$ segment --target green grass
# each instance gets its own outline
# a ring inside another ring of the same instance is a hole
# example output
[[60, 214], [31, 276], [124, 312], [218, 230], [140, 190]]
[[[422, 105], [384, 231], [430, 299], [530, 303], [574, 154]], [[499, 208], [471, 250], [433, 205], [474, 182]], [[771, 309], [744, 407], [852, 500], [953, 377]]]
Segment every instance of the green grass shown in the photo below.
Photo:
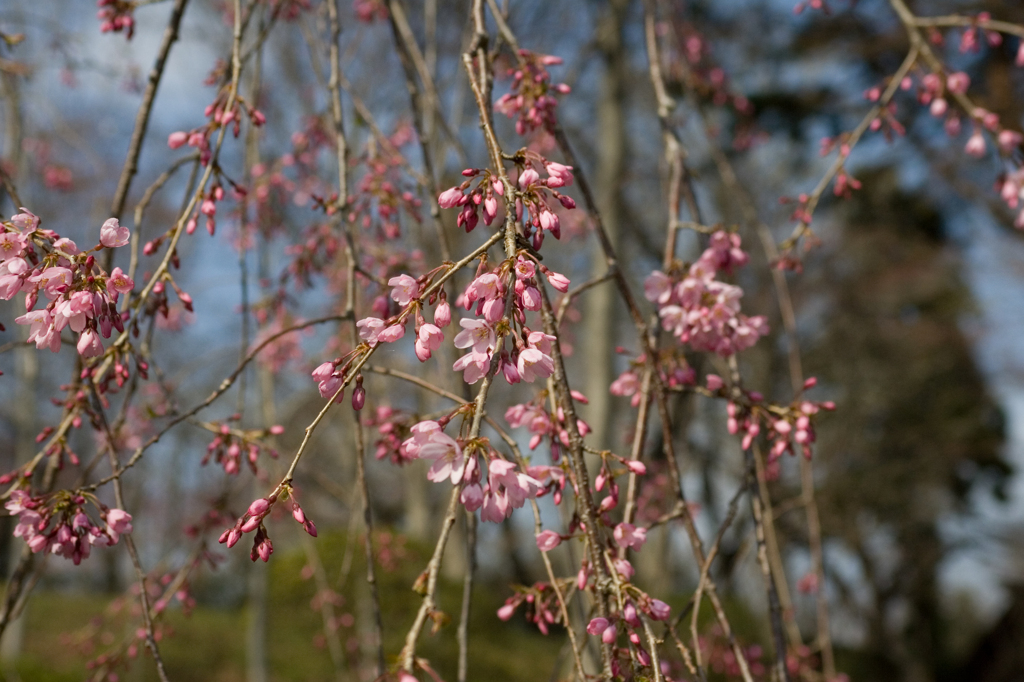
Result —
[[[15, 667], [22, 680], [44, 682], [78, 681], [92, 677], [87, 662], [118, 647], [138, 624], [138, 619], [126, 619], [124, 611], [111, 615], [106, 610], [112, 598], [90, 594], [38, 591], [29, 602], [21, 657]], [[302, 550], [275, 555], [270, 564], [267, 656], [273, 682], [317, 682], [334, 678], [330, 656], [322, 640], [323, 630], [320, 612], [311, 608], [316, 583], [300, 578], [306, 559]], [[218, 608], [202, 603], [187, 617], [178, 609], [169, 609], [164, 619], [167, 634], [159, 644], [169, 677], [175, 681], [243, 682], [245, 678], [245, 608]], [[505, 624], [494, 615], [509, 591], [504, 587], [480, 584], [475, 591], [470, 633], [471, 644], [470, 679], [525, 680], [549, 679], [564, 638], [557, 630], [547, 638], [517, 616]], [[409, 588], [426, 562], [426, 553], [410, 547], [391, 572], [378, 569], [387, 665], [393, 665], [422, 598]], [[440, 581], [438, 604], [452, 619], [436, 636], [429, 633], [429, 622], [416, 653], [428, 659], [445, 680], [454, 680], [457, 661], [456, 629], [463, 585]], [[358, 550], [341, 594], [343, 601], [335, 613], [358, 615], [356, 590], [365, 590], [365, 565]], [[317, 539], [317, 546], [331, 581], [337, 578], [344, 551], [344, 539], [336, 534]], [[121, 682], [148, 682], [157, 678], [153, 664], [142, 651], [129, 669], [116, 668]], [[357, 625], [337, 631], [351, 661], [359, 656]], [[211, 595], [224, 586], [224, 576], [196, 584], [196, 595]]]

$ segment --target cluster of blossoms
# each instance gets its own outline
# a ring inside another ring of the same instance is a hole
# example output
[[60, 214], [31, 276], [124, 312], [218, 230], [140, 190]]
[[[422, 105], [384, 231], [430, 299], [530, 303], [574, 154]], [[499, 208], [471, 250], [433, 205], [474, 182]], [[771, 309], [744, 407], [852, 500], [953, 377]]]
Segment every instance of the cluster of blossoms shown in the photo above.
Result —
[[[552, 376], [554, 365], [551, 355], [554, 337], [539, 331], [531, 331], [525, 324], [525, 312], [541, 310], [542, 302], [536, 271], [541, 270], [552, 286], [561, 291], [568, 291], [569, 280], [520, 254], [510, 268], [511, 261], [505, 261], [497, 269], [489, 270], [482, 266], [476, 277], [455, 302], [483, 319], [463, 318], [459, 323], [463, 329], [454, 339], [455, 347], [469, 351], [455, 362], [453, 369], [464, 373], [464, 380], [471, 385], [487, 374], [494, 358], [497, 362], [497, 371], [510, 385], [523, 381], [529, 383]], [[514, 339], [510, 350], [504, 350], [504, 340], [507, 335]], [[512, 283], [510, 291], [507, 282], [510, 278]]]
[[353, 0], [353, 9], [356, 15], [357, 19], [365, 23], [372, 23], [376, 20], [386, 21], [389, 15], [385, 0]]
[[[548, 160], [534, 152], [527, 151], [517, 160], [518, 176], [515, 189], [516, 220], [524, 225], [524, 237], [531, 241], [535, 250], [540, 250], [544, 239], [544, 231], [548, 231], [558, 240], [561, 235], [561, 222], [554, 208], [554, 200], [569, 211], [577, 206], [572, 198], [559, 192], [558, 188], [570, 186], [573, 181], [572, 167]], [[488, 169], [469, 169], [462, 171], [467, 180], [442, 192], [438, 200], [441, 208], [461, 208], [456, 222], [469, 233], [479, 222], [478, 211], [482, 210], [484, 222], [489, 227], [497, 216], [500, 203], [497, 197], [503, 197], [506, 191], [503, 181]], [[534, 166], [544, 169], [547, 177], [542, 178]]]
[[[696, 374], [693, 368], [689, 366], [684, 358], [674, 353], [666, 353], [660, 357], [658, 365], [662, 383], [670, 389], [677, 389], [695, 384]], [[630, 368], [622, 373], [612, 383], [609, 388], [610, 393], [617, 396], [631, 397], [631, 407], [637, 407], [641, 399], [642, 377], [642, 369], [646, 361], [646, 354], [642, 354], [630, 363]], [[621, 348], [619, 352], [626, 353]]]
[[693, 23], [682, 21], [672, 21], [659, 26], [659, 30], [675, 32], [674, 40], [665, 40], [665, 48], [668, 58], [665, 67], [665, 77], [671, 82], [678, 83], [701, 99], [717, 107], [730, 106], [739, 116], [733, 142], [734, 148], [743, 149], [753, 142], [750, 123], [742, 119], [753, 114], [753, 106], [747, 97], [731, 90], [727, 73], [712, 57], [712, 44]]
[[245, 514], [237, 520], [234, 526], [224, 531], [217, 541], [231, 548], [239, 541], [244, 533], [255, 532], [250, 558], [254, 563], [258, 558], [267, 562], [274, 550], [263, 520], [270, 514], [276, 503], [291, 496], [291, 515], [311, 537], [317, 537], [317, 530], [313, 522], [305, 516], [304, 512], [296, 500], [290, 486], [284, 484], [268, 497], [258, 499], [252, 502]]
[[[1001, 124], [998, 115], [981, 107], [970, 106], [964, 113], [950, 106], [950, 99], [962, 99], [972, 83], [969, 75], [963, 71], [947, 72], [928, 72], [920, 78], [916, 92], [917, 102], [929, 108], [930, 115], [944, 120], [944, 128], [950, 137], [959, 136], [963, 129], [962, 114], [972, 122], [972, 132], [965, 143], [964, 152], [976, 158], [983, 158], [988, 152], [987, 133], [993, 137], [998, 151], [1006, 157], [1012, 157], [1014, 152], [1020, 150], [1024, 137], [1020, 132], [1004, 128]], [[1014, 168], [999, 179], [999, 189], [1003, 199], [1011, 209], [1017, 210], [1024, 195], [1024, 171], [1014, 162]], [[984, 29], [977, 25], [970, 25], [961, 34], [960, 50], [965, 53], [980, 50], [979, 34], [983, 34], [987, 43], [993, 46], [999, 46], [1004, 38], [1000, 33]], [[864, 94], [870, 101], [878, 101], [882, 92], [881, 87], [873, 87]], [[907, 75], [898, 86], [906, 92], [914, 87], [914, 79]], [[1024, 68], [1024, 41], [1022, 41], [1016, 57], [1016, 65]], [[940, 45], [944, 42], [943, 35], [934, 29], [930, 36], [933, 44]], [[1024, 211], [1020, 211], [1014, 223], [1015, 227], [1024, 230]], [[822, 152], [830, 151], [836, 143], [826, 139]], [[990, 18], [985, 12], [977, 16], [977, 22], [986, 22]], [[844, 156], [849, 156], [849, 146], [844, 144], [840, 153]], [[840, 184], [841, 177], [837, 177], [836, 195], [843, 193]], [[872, 124], [872, 131], [881, 127], [881, 120], [877, 119]]]
[[[546, 407], [547, 392], [541, 392], [531, 402], [513, 405], [506, 410], [504, 417], [507, 423], [513, 428], [526, 427], [531, 434], [529, 449], [534, 450], [545, 439], [549, 439], [551, 446], [551, 458], [554, 463], [559, 461], [561, 447], [569, 448], [570, 444], [568, 431], [566, 428], [564, 410], [558, 406], [553, 414]], [[577, 418], [577, 429], [581, 436], [586, 436], [592, 429], [582, 418]], [[572, 389], [571, 394], [576, 402], [587, 404], [589, 400], [581, 393]]]
[[277, 458], [279, 453], [259, 442], [270, 435], [281, 435], [284, 431], [283, 426], [275, 425], [268, 429], [254, 430], [244, 430], [234, 429], [226, 423], [207, 425], [211, 429], [216, 430], [217, 434], [208, 446], [201, 464], [205, 465], [212, 459], [221, 465], [227, 474], [236, 476], [240, 471], [243, 457], [254, 475], [258, 472], [256, 464], [261, 450], [266, 450], [270, 458]]
[[[3, 231], [0, 235], [0, 299], [9, 300], [20, 292], [24, 292], [26, 314], [17, 318], [16, 323], [30, 326], [29, 341], [35, 343], [38, 349], [48, 348], [55, 353], [60, 351], [62, 330], [67, 327], [79, 335], [76, 345], [80, 355], [87, 358], [102, 355], [104, 350], [100, 337], [109, 338], [113, 329], [124, 332], [123, 319], [116, 307], [119, 296], [133, 290], [135, 282], [117, 267], [108, 275], [100, 269], [91, 251], [124, 246], [129, 242], [129, 231], [112, 218], [103, 223], [100, 233], [100, 243], [88, 252], [81, 252], [74, 242], [49, 230], [40, 229], [40, 219], [23, 207], [22, 212], [3, 223]], [[45, 308], [34, 310], [41, 293], [49, 301]]]
[[404, 464], [409, 461], [402, 453], [402, 442], [408, 437], [413, 419], [409, 414], [386, 405], [379, 405], [366, 416], [363, 421], [364, 426], [376, 427], [380, 436], [375, 443], [375, 458], [379, 460], [388, 459], [395, 464]]
[[494, 110], [511, 118], [516, 117], [515, 127], [517, 134], [523, 135], [534, 130], [541, 129], [549, 132], [553, 131], [557, 123], [556, 112], [558, 101], [551, 93], [568, 94], [572, 89], [565, 83], [551, 84], [551, 76], [546, 67], [562, 64], [563, 60], [559, 57], [534, 53], [521, 48], [518, 52], [518, 67], [509, 68], [507, 74], [512, 80], [509, 93], [502, 95], [494, 104]]
[[[463, 485], [460, 500], [469, 512], [481, 511], [481, 519], [485, 521], [500, 522], [509, 517], [514, 509], [521, 508], [527, 500], [538, 496], [545, 488], [545, 484], [532, 476], [519, 470], [518, 465], [503, 459], [494, 451], [478, 442], [466, 445], [444, 433], [445, 420], [438, 421], [426, 420], [418, 423], [411, 428], [411, 436], [401, 444], [403, 456], [409, 459], [417, 458], [434, 461], [427, 474], [429, 480], [436, 482], [450, 480], [454, 485]], [[479, 462], [482, 454], [483, 465]]]
[[[775, 478], [778, 473], [777, 461], [785, 453], [795, 454], [799, 451], [809, 459], [812, 455], [812, 445], [817, 440], [812, 418], [822, 410], [831, 411], [835, 410], [835, 403], [831, 401], [814, 402], [798, 396], [788, 407], [764, 404], [764, 398], [759, 392], [739, 390], [743, 397], [739, 401], [730, 399], [727, 408], [727, 430], [734, 435], [742, 434], [741, 447], [747, 451], [758, 436], [764, 434], [771, 442], [767, 461], [769, 478]], [[710, 373], [706, 378], [708, 391], [714, 396], [731, 397], [734, 392], [727, 389], [723, 378]], [[812, 376], [806, 380], [803, 387], [804, 391], [811, 389], [818, 383]]]
[[13, 490], [5, 505], [9, 513], [18, 518], [13, 535], [23, 539], [33, 553], [49, 552], [71, 560], [76, 565], [89, 556], [92, 546], [107, 546], [117, 544], [121, 534], [132, 533], [131, 515], [120, 509], [109, 509], [95, 501], [101, 521], [98, 525], [84, 510], [86, 497], [61, 492], [49, 498], [33, 497], [25, 490]]
[[[341, 403], [344, 398], [343, 387], [345, 383], [345, 378], [357, 357], [359, 349], [356, 349], [339, 358], [323, 363], [313, 370], [312, 377], [318, 383], [318, 387], [321, 397], [328, 398], [334, 396], [337, 403]], [[352, 395], [352, 406], [357, 411], [361, 410], [365, 404], [366, 392], [363, 386], [363, 378], [361, 373], [354, 378], [355, 388]]]
[[748, 257], [740, 248], [740, 236], [720, 231], [713, 235], [709, 246], [679, 282], [659, 271], [653, 272], [645, 282], [645, 297], [658, 305], [662, 326], [695, 350], [713, 352], [726, 357], [753, 346], [758, 338], [768, 333], [767, 320], [762, 316], [747, 317], [740, 312], [740, 300], [743, 294], [740, 288], [715, 279], [719, 271], [730, 273], [747, 262]]
[[[366, 171], [355, 186], [356, 192], [350, 201], [349, 221], [353, 224], [361, 224], [364, 229], [370, 229], [374, 224], [373, 216], [377, 216], [380, 239], [389, 241], [398, 239], [401, 235], [399, 218], [403, 211], [418, 223], [420, 219], [419, 212], [422, 202], [404, 182], [404, 177], [399, 171], [402, 159], [397, 154], [380, 154], [365, 161]], [[396, 147], [400, 134], [391, 137], [391, 143]]]
[[[717, 675], [732, 678], [740, 677], [742, 672], [733, 648], [733, 644], [723, 631], [720, 625], [714, 624], [703, 633], [698, 640], [703, 660], [707, 661], [709, 670]], [[787, 651], [786, 666], [790, 679], [803, 679], [815, 675], [820, 666], [810, 648], [801, 644]], [[751, 676], [758, 681], [772, 679], [770, 664], [765, 659], [765, 650], [759, 645], [742, 646], [741, 651]], [[833, 678], [834, 682], [849, 682], [849, 677], [844, 673], [839, 673]], [[686, 679], [681, 670], [680, 677], [667, 679]]]
[[[231, 125], [231, 132], [236, 138], [240, 135], [241, 117], [246, 115], [254, 126], [262, 126], [266, 121], [265, 115], [258, 109], [249, 103], [240, 95], [236, 94], [232, 106], [228, 108], [230, 88], [224, 84], [216, 97], [204, 110], [204, 116], [209, 119], [205, 124], [187, 132], [177, 131], [170, 134], [168, 138], [168, 145], [172, 150], [187, 145], [200, 151], [200, 161], [205, 167], [212, 158], [211, 138], [214, 132], [222, 127], [227, 128]], [[216, 82], [218, 74], [214, 73], [207, 82]]]
[[137, 3], [129, 0], [97, 0], [96, 4], [100, 8], [97, 13], [97, 18], [101, 21], [100, 32], [119, 32], [124, 31], [126, 39], [130, 40], [133, 36], [135, 23], [134, 21], [133, 12]]
[[548, 582], [538, 582], [531, 586], [517, 586], [514, 593], [497, 612], [498, 617], [504, 621], [509, 620], [521, 605], [526, 605], [526, 617], [528, 621], [534, 623], [541, 633], [547, 635], [549, 631], [549, 626], [561, 623], [562, 619], [558, 603], [557, 593]]
[[[595, 617], [587, 625], [588, 634], [600, 638], [603, 643], [614, 646], [618, 643], [620, 634], [625, 634], [628, 644], [624, 647], [615, 647], [615, 655], [612, 661], [613, 675], [621, 676], [623, 663], [635, 659], [643, 668], [651, 667], [652, 661], [643, 644], [646, 640], [641, 614], [654, 621], [667, 621], [671, 613], [669, 605], [662, 601], [651, 597], [631, 585], [626, 585], [625, 590], [635, 598], [625, 600], [622, 609], [605, 617]], [[667, 674], [667, 667], [662, 667], [661, 673]]]

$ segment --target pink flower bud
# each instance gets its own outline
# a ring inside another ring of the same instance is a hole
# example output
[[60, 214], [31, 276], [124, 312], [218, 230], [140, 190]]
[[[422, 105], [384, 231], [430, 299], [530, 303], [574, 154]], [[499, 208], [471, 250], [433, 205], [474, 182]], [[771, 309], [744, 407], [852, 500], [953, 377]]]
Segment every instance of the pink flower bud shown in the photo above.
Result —
[[248, 509], [248, 514], [251, 516], [262, 516], [270, 509], [270, 503], [268, 499], [264, 498], [259, 498], [251, 503], [250, 507]]
[[1002, 130], [998, 136], [998, 143], [1000, 148], [1005, 152], [1009, 152], [1018, 147], [1024, 139], [1024, 136], [1015, 131], [1007, 130]]
[[77, 344], [77, 349], [80, 355], [84, 358], [96, 357], [102, 355], [104, 351], [102, 343], [99, 336], [95, 330], [91, 329], [85, 329], [81, 335]]
[[168, 139], [168, 146], [172, 149], [177, 149], [186, 144], [188, 140], [188, 134], [184, 132], [179, 131], [171, 134]]
[[981, 132], [976, 130], [971, 136], [965, 146], [964, 151], [969, 155], [979, 158], [985, 155], [986, 149], [986, 144], [983, 136]]
[[670, 606], [666, 603], [657, 599], [652, 599], [650, 603], [650, 611], [651, 617], [657, 620], [665, 621], [669, 618], [671, 610]]
[[629, 561], [624, 559], [614, 559], [613, 564], [616, 571], [627, 581], [631, 579], [635, 572], [635, 570]]
[[631, 460], [626, 463], [627, 468], [633, 473], [637, 475], [645, 475], [647, 471], [646, 466], [641, 462], [637, 460]]
[[599, 635], [606, 631], [609, 626], [609, 622], [608, 619], [601, 617], [594, 617], [589, 623], [586, 629], [589, 634], [594, 635]]
[[602, 642], [606, 644], [612, 644], [616, 641], [617, 637], [617, 629], [615, 625], [609, 625], [603, 632], [601, 636]]
[[439, 195], [438, 203], [441, 208], [453, 208], [463, 203], [464, 197], [463, 193], [460, 187], [456, 186], [449, 189], [443, 192]]
[[509, 620], [515, 612], [515, 604], [507, 603], [497, 610], [497, 615], [501, 621], [505, 621]]
[[540, 177], [536, 170], [527, 167], [519, 176], [518, 184], [521, 189], [525, 189], [530, 185], [539, 181]]
[[233, 547], [239, 540], [242, 535], [242, 531], [237, 528], [232, 528], [228, 533], [226, 541], [226, 546], [229, 548]]
[[716, 392], [723, 387], [724, 383], [723, 379], [719, 376], [714, 374], [708, 374], [706, 377], [707, 387], [709, 391]]
[[357, 411], [362, 410], [365, 404], [366, 392], [364, 388], [360, 385], [354, 389], [352, 396], [352, 408]]
[[965, 72], [958, 72], [949, 75], [947, 78], [947, 87], [952, 93], [962, 94], [966, 93], [970, 84], [970, 78]]
[[550, 530], [546, 530], [537, 535], [536, 540], [539, 551], [547, 552], [561, 544], [561, 537], [557, 532]]
[[632, 602], [627, 602], [623, 611], [623, 618], [631, 627], [638, 627], [642, 624], [639, 618], [635, 607]]
[[569, 290], [570, 280], [562, 274], [549, 270], [546, 274], [548, 280], [552, 287], [561, 292], [565, 293]]
[[438, 305], [434, 313], [434, 324], [440, 328], [445, 328], [451, 323], [451, 310], [450, 306], [446, 300], [442, 300]]

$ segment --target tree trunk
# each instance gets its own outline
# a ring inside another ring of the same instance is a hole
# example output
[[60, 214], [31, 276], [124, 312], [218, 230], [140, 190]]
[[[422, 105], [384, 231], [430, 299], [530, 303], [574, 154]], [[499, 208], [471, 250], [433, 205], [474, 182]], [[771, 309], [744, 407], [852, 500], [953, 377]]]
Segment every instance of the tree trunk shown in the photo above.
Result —
[[[597, 168], [594, 174], [598, 209], [609, 237], [617, 253], [621, 253], [622, 199], [620, 189], [622, 183], [625, 149], [625, 129], [623, 108], [628, 67], [624, 52], [622, 32], [628, 0], [612, 0], [597, 30], [596, 40], [605, 64], [598, 107]], [[586, 292], [585, 343], [579, 343], [588, 371], [585, 391], [590, 403], [585, 414], [593, 431], [589, 441], [598, 449], [611, 448], [619, 443], [609, 441], [613, 414], [609, 386], [614, 378], [615, 331], [619, 325], [616, 310], [620, 308], [617, 292], [609, 282]], [[595, 238], [593, 242], [592, 276], [602, 276], [607, 270], [603, 253]]]

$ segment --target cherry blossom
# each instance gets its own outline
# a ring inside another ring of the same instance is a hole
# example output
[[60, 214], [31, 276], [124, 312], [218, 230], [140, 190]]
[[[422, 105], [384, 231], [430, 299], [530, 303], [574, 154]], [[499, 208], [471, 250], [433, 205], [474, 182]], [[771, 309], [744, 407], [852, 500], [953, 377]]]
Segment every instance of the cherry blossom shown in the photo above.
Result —
[[110, 218], [103, 223], [101, 230], [100, 243], [104, 246], [110, 248], [115, 248], [127, 245], [130, 239], [130, 233], [127, 227], [120, 226], [118, 219], [114, 218]]

